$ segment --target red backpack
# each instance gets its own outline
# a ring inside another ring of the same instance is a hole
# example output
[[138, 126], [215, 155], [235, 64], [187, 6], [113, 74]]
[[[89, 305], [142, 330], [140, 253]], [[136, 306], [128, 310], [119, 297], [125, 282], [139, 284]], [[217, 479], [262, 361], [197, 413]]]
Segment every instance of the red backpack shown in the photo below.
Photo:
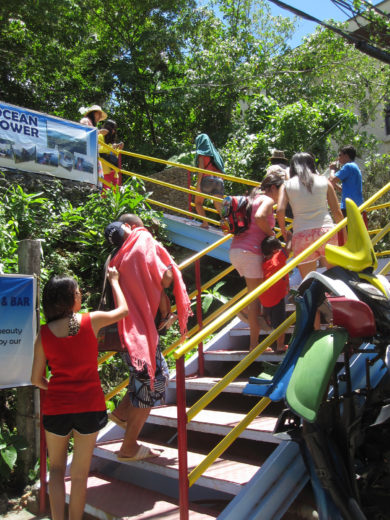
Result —
[[250, 222], [252, 204], [248, 197], [244, 196], [227, 196], [223, 199], [222, 206], [222, 214], [223, 222], [221, 227], [229, 233], [236, 235], [242, 233], [248, 229]]

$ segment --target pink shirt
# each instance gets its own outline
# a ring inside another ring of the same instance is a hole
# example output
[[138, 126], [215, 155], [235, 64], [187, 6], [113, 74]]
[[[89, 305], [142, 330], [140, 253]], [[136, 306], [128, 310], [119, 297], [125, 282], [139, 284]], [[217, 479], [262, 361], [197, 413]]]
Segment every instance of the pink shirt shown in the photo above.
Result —
[[[231, 246], [231, 249], [242, 249], [261, 256], [261, 241], [267, 236], [265, 232], [259, 228], [257, 224], [256, 225], [255, 215], [259, 207], [267, 196], [263, 194], [259, 194], [254, 200], [252, 205], [251, 218], [249, 228], [241, 234], [234, 236]], [[267, 218], [268, 222], [272, 228], [275, 224], [275, 219], [272, 212]]]
[[83, 117], [80, 121], [81, 124], [92, 127], [94, 126], [89, 118], [85, 116], [86, 117]]

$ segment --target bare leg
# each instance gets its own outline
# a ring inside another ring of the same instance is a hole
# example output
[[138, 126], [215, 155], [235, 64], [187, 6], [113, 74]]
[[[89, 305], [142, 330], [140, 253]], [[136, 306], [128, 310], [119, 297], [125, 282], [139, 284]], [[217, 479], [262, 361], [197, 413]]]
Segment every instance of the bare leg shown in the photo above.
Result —
[[127, 421], [127, 419], [130, 407], [130, 401], [128, 395], [129, 394], [126, 394], [121, 401], [117, 406], [113, 413], [114, 415], [122, 421]]
[[[129, 407], [127, 419], [127, 425], [123, 442], [118, 454], [117, 452], [118, 457], [131, 457], [136, 454], [140, 446], [137, 440], [142, 428], [150, 413], [151, 408], [139, 408], [133, 407], [129, 401]], [[155, 452], [157, 456], [159, 453]]]
[[86, 498], [87, 484], [87, 480], [89, 472], [93, 450], [95, 445], [98, 432], [96, 432], [91, 434], [83, 435], [74, 430], [74, 446], [73, 457], [71, 467], [71, 490], [69, 508], [69, 520], [82, 520]]
[[332, 267], [333, 267], [333, 265], [327, 262], [326, 258], [321, 256], [319, 260], [319, 263], [320, 267], [324, 267], [328, 269]]
[[65, 510], [65, 485], [64, 481], [66, 465], [68, 444], [69, 442], [70, 434], [64, 437], [45, 431], [50, 463], [49, 496], [51, 511], [51, 516], [52, 520], [64, 520]]
[[221, 212], [222, 208], [222, 202], [213, 201], [214, 206], [215, 208], [218, 212], [221, 217], [222, 210]]
[[283, 333], [277, 340], [277, 348], [276, 350], [280, 352], [280, 351], [284, 351], [285, 347], [285, 334]]
[[[309, 273], [316, 270], [317, 264], [316, 260], [311, 262], [303, 263], [304, 264], [299, 264], [298, 266], [302, 279]], [[320, 327], [320, 314], [321, 313], [317, 312], [315, 317], [314, 324], [314, 329], [319, 331]]]
[[[249, 304], [247, 308], [248, 318], [250, 330], [250, 342], [249, 351], [253, 350], [258, 344], [259, 342], [260, 324], [259, 326], [258, 315], [260, 314], [259, 303], [258, 297], [253, 302]], [[255, 289], [262, 283], [263, 279], [249, 278], [245, 278], [248, 289], [248, 293]]]
[[[206, 217], [206, 215], [203, 205], [204, 198], [203, 198], [199, 196], [195, 196], [195, 206], [197, 214], [201, 216]], [[202, 228], [207, 229], [208, 229], [209, 226], [207, 222], [205, 221], [203, 221], [201, 225]]]

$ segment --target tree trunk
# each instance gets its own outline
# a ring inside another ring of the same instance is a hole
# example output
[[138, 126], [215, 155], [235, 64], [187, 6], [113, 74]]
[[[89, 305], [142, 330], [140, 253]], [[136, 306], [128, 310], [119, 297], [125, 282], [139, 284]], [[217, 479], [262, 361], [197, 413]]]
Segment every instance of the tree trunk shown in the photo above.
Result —
[[[29, 470], [35, 466], [36, 461], [39, 457], [39, 391], [31, 386], [17, 388], [16, 395], [16, 422], [17, 430], [20, 435], [24, 436], [28, 444], [27, 449], [22, 451], [18, 454], [17, 476], [19, 482], [24, 485], [27, 483]], [[19, 274], [35, 274], [39, 280], [40, 272], [40, 256], [41, 246], [39, 241], [27, 239], [19, 242], [18, 255], [18, 260]]]

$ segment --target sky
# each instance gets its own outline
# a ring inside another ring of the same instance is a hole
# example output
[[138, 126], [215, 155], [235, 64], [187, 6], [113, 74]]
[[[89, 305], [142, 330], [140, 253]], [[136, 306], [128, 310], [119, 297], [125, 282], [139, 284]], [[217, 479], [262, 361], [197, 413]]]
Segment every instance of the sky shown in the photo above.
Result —
[[[323, 21], [331, 18], [337, 21], [343, 22], [349, 18], [348, 16], [329, 0], [282, 0], [287, 4], [315, 17]], [[291, 41], [291, 46], [295, 47], [301, 43], [303, 37], [313, 32], [318, 25], [298, 17], [296, 27], [296, 31]], [[293, 18], [295, 16], [291, 12], [281, 8], [270, 2], [269, 3], [273, 15], [280, 15]]]

